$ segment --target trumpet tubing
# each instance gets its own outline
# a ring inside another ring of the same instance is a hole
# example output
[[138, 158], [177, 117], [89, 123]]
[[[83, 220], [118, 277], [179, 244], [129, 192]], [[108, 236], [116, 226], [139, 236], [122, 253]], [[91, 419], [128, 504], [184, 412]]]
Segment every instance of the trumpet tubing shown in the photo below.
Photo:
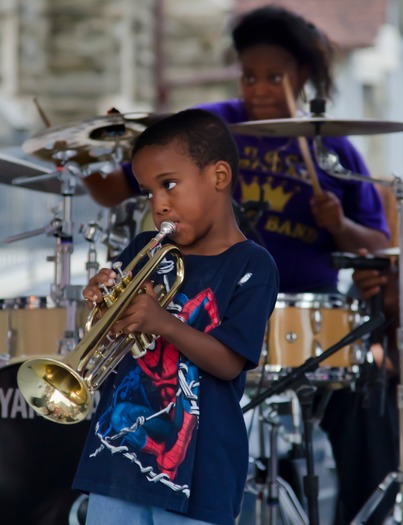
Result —
[[[156, 247], [162, 238], [174, 232], [176, 226], [172, 223], [164, 222], [158, 234], [142, 249], [121, 274], [121, 279], [111, 291], [105, 294], [103, 303], [107, 310], [93, 326], [92, 321], [101, 308], [93, 309], [86, 326], [86, 333], [83, 338], [71, 352], [62, 358], [52, 358], [42, 357], [32, 358], [24, 362], [19, 369], [17, 376], [17, 382], [20, 390], [29, 405], [40, 415], [52, 421], [67, 424], [76, 423], [86, 418], [92, 407], [92, 395], [127, 354], [131, 351], [135, 359], [145, 354], [147, 347], [156, 339], [156, 335], [139, 333], [110, 336], [110, 331], [112, 327], [137, 294], [142, 293], [142, 288], [168, 253], [175, 257], [176, 267], [176, 279], [168, 293], [163, 285], [158, 285], [154, 288], [160, 305], [165, 308], [176, 293], [184, 279], [184, 265], [180, 250], [171, 243], [161, 247], [151, 256], [149, 252]], [[146, 255], [149, 259], [140, 271], [131, 279], [130, 273]]]

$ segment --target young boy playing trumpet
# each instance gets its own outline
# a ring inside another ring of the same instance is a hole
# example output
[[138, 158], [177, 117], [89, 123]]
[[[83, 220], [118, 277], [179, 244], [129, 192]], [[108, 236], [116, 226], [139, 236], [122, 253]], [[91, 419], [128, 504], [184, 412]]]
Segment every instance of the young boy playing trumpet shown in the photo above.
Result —
[[[114, 334], [146, 333], [159, 335], [142, 357], [135, 359], [128, 353], [105, 384], [76, 475], [74, 488], [90, 493], [87, 524], [206, 524], [233, 525], [240, 509], [248, 465], [248, 439], [239, 402], [244, 391], [246, 371], [257, 366], [268, 319], [274, 307], [278, 289], [277, 267], [267, 251], [245, 237], [239, 229], [232, 209], [232, 190], [238, 171], [238, 153], [233, 138], [221, 119], [204, 110], [194, 109], [175, 114], [147, 128], [135, 141], [132, 158], [133, 173], [143, 193], [149, 197], [154, 222], [158, 231], [164, 221], [174, 224], [174, 232], [160, 244], [172, 243], [181, 251], [184, 263], [184, 281], [167, 308], [162, 308], [155, 294], [155, 286], [161, 282], [168, 291], [176, 275], [175, 263], [168, 253], [149, 282], [144, 284], [144, 292], [137, 295], [112, 327]], [[89, 304], [103, 301], [100, 285], [112, 286], [117, 274], [112, 269], [102, 269], [88, 284], [83, 293]], [[134, 238], [119, 259], [125, 267], [156, 233], [144, 232]]]

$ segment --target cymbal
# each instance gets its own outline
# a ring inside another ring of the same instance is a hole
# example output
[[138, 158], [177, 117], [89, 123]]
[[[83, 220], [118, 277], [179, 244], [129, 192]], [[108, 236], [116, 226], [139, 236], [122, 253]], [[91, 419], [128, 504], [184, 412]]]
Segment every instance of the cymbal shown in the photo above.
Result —
[[86, 165], [105, 160], [110, 160], [113, 152], [120, 148], [123, 160], [129, 160], [133, 139], [145, 129], [145, 125], [136, 119], [146, 119], [148, 114], [142, 113], [131, 113], [126, 116], [118, 112], [91, 118], [77, 122], [70, 122], [45, 129], [25, 141], [22, 146], [24, 151], [43, 160], [54, 162], [59, 164], [67, 160], [76, 162], [81, 165]]
[[334, 119], [318, 117], [303, 117], [299, 118], [292, 118], [254, 121], [242, 122], [234, 124], [229, 124], [229, 128], [233, 133], [241, 135], [250, 135], [278, 137], [296, 137], [300, 136], [313, 137], [318, 135], [323, 136], [340, 136], [381, 134], [399, 132], [403, 132], [403, 122], [385, 121], [367, 119], [357, 120]]
[[392, 257], [395, 256], [400, 256], [400, 248], [398, 247], [392, 247], [388, 248], [376, 251], [375, 255], [380, 256]]
[[[56, 176], [45, 180], [40, 179], [44, 175], [56, 174], [56, 165], [49, 162], [41, 161], [24, 153], [20, 146], [16, 146], [0, 150], [0, 184], [4, 184], [42, 192], [60, 194], [61, 192], [61, 182]], [[86, 194], [86, 190], [78, 179], [75, 189], [75, 194], [80, 195]], [[31, 179], [20, 185], [16, 185], [12, 182], [19, 178]]]
[[123, 116], [126, 121], [132, 121], [143, 125], [147, 127], [173, 114], [169, 113], [145, 112], [131, 112], [129, 113], [124, 113]]

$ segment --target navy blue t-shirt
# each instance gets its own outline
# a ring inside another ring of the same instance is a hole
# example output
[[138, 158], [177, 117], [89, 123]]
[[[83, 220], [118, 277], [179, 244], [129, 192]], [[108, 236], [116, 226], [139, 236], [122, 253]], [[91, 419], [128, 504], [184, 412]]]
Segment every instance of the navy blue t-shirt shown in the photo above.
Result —
[[[174, 347], [162, 338], [156, 339], [143, 358], [135, 360], [130, 354], [126, 356], [104, 386], [79, 465], [74, 483], [74, 489], [102, 494], [134, 502], [157, 506], [198, 519], [222, 525], [232, 525], [240, 510], [248, 463], [248, 440], [243, 416], [239, 402], [244, 391], [246, 371], [258, 365], [267, 321], [274, 307], [278, 290], [278, 270], [270, 253], [248, 239], [231, 247], [223, 253], [213, 256], [184, 255], [185, 275], [184, 282], [167, 309], [185, 323], [216, 338], [246, 359], [245, 370], [232, 381], [221, 380], [198, 368]], [[161, 282], [169, 289], [176, 275], [175, 262], [172, 255], [168, 253], [151, 279], [156, 283]], [[151, 231], [137, 236], [120, 257], [125, 267], [153, 235]]]

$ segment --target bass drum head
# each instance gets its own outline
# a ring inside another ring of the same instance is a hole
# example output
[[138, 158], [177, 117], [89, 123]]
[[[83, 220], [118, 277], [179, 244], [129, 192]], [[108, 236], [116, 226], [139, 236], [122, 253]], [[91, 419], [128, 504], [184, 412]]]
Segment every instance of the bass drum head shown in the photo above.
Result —
[[9, 525], [77, 525], [84, 524], [83, 509], [85, 502], [79, 494], [70, 489], [86, 436], [89, 430], [90, 421], [86, 420], [76, 425], [59, 425], [37, 416], [24, 400], [18, 388], [16, 378], [22, 359], [16, 358], [7, 365], [0, 369], [0, 408], [1, 412], [0, 425], [0, 509], [1, 523]]

